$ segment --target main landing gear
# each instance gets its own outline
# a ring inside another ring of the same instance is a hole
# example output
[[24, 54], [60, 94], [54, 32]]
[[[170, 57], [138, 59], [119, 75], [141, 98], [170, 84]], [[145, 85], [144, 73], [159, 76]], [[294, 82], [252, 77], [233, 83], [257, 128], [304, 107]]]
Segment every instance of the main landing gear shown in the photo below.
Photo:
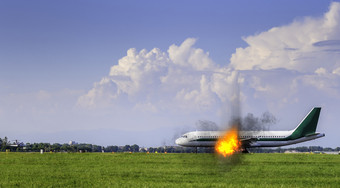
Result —
[[242, 148], [241, 153], [250, 153], [248, 149], [246, 148]]

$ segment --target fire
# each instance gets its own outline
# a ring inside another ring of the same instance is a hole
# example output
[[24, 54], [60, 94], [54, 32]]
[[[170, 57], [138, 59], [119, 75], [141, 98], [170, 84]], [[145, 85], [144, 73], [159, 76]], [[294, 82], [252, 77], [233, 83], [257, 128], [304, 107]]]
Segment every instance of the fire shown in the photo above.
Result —
[[215, 149], [217, 152], [225, 157], [229, 156], [235, 153], [236, 152], [240, 151], [241, 147], [241, 143], [238, 138], [238, 130], [236, 126], [234, 126], [228, 131], [220, 138], [218, 140], [215, 146]]

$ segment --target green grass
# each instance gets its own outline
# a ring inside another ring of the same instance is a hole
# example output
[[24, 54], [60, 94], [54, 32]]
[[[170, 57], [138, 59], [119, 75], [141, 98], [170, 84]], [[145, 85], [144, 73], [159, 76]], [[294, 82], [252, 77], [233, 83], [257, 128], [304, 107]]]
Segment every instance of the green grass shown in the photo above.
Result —
[[240, 155], [227, 160], [221, 160], [210, 154], [170, 154], [122, 153], [46, 153], [42, 154], [36, 153], [0, 153], [0, 187], [115, 187], [340, 187], [340, 155], [310, 154], [252, 154]]

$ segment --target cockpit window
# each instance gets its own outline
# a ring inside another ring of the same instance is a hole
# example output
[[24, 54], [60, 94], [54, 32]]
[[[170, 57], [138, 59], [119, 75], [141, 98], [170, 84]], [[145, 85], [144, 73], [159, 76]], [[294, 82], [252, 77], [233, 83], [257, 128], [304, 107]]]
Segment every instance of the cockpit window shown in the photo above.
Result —
[[187, 138], [187, 135], [183, 135], [182, 138]]

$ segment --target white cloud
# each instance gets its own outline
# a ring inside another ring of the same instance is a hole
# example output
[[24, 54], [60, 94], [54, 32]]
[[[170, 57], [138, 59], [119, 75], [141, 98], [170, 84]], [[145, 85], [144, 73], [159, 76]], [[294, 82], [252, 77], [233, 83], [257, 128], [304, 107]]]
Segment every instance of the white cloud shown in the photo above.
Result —
[[340, 77], [336, 75], [328, 74], [322, 72], [322, 74], [319, 73], [310, 75], [306, 75], [300, 79], [303, 81], [304, 85], [308, 85], [313, 86], [313, 87], [318, 89], [319, 90], [318, 93], [320, 93], [320, 96], [325, 95], [328, 97], [330, 97], [337, 100], [340, 99], [340, 87], [339, 85], [340, 81]]
[[[213, 62], [207, 52], [194, 46], [196, 39], [188, 38], [180, 45], [172, 44], [166, 52], [156, 48], [149, 51], [145, 50], [138, 51], [134, 48], [127, 50], [127, 55], [119, 60], [117, 65], [111, 67], [110, 74], [95, 84], [92, 89], [78, 99], [78, 105], [82, 107], [102, 109], [108, 107], [114, 109], [112, 115], [122, 110], [121, 114], [130, 113], [138, 117], [138, 112], [144, 115], [139, 118], [149, 119], [157, 117], [167, 117], [167, 121], [176, 119], [180, 121], [178, 117], [191, 115], [194, 120], [207, 118], [214, 121], [219, 114], [221, 117], [226, 116], [224, 108], [221, 112], [221, 106], [228, 107], [240, 99], [243, 105], [242, 109], [244, 113], [270, 110], [275, 114], [299, 113], [313, 106], [332, 104], [339, 99], [340, 93], [340, 30], [339, 21], [340, 3], [332, 3], [329, 11], [319, 18], [308, 17], [301, 20], [296, 20], [287, 25], [275, 27], [257, 35], [245, 37], [248, 47], [236, 49], [230, 60], [230, 64], [224, 67]], [[124, 129], [134, 128], [138, 126], [125, 124]], [[145, 128], [155, 126], [144, 122]], [[162, 127], [162, 123], [156, 126]], [[121, 118], [115, 115], [116, 119]]]
[[248, 92], [249, 100], [260, 100], [266, 104], [271, 109], [275, 109], [287, 108], [292, 105], [303, 104], [305, 105], [312, 104], [316, 101], [323, 102], [329, 99], [336, 100], [340, 97], [340, 32], [340, 3], [334, 2], [330, 5], [330, 10], [321, 17], [317, 18], [307, 17], [301, 20], [295, 20], [290, 24], [273, 28], [256, 35], [243, 38], [248, 45], [246, 48], [237, 48], [235, 53], [231, 57], [229, 66], [237, 70], [241, 71], [241, 75], [245, 80], [244, 87]]
[[171, 59], [174, 64], [179, 65], [185, 67], [190, 67], [195, 70], [209, 70], [214, 69], [215, 65], [213, 61], [209, 58], [209, 53], [206, 53], [201, 49], [192, 48], [196, 41], [196, 39], [192, 38], [187, 38], [180, 46], [172, 45], [170, 46], [168, 51], [170, 59]]
[[148, 112], [169, 111], [174, 111], [181, 110], [186, 111], [191, 110], [200, 112], [201, 111], [209, 110], [221, 101], [227, 99], [226, 95], [231, 95], [227, 88], [229, 84], [233, 81], [235, 75], [229, 70], [221, 68], [215, 63], [211, 59], [208, 52], [205, 52], [201, 49], [193, 47], [197, 39], [188, 38], [180, 45], [171, 45], [167, 52], [163, 52], [159, 49], [155, 48], [148, 52], [145, 48], [139, 52], [134, 48], [127, 50], [127, 55], [119, 60], [118, 64], [111, 67], [110, 74], [99, 82], [94, 84], [94, 86], [87, 94], [80, 97], [77, 104], [84, 107], [94, 108], [108, 106], [131, 106], [135, 110], [149, 109]]
[[231, 66], [238, 70], [267, 70], [281, 68], [303, 72], [313, 72], [322, 65], [327, 70], [331, 72], [340, 66], [340, 19], [339, 15], [340, 9], [340, 3], [335, 2], [331, 4], [329, 12], [325, 13], [322, 18], [312, 18], [308, 17], [301, 20], [297, 20], [288, 25], [273, 28], [257, 35], [245, 37], [244, 40], [249, 46], [245, 48], [237, 48], [235, 53], [231, 56]]
[[334, 69], [332, 73], [340, 76], [340, 67], [335, 69]]
[[206, 75], [202, 75], [200, 81], [200, 85], [199, 89], [195, 90], [189, 90], [185, 88], [184, 87], [181, 91], [177, 92], [176, 97], [175, 97], [178, 103], [184, 109], [192, 108], [199, 109], [204, 109], [208, 110], [214, 105], [216, 105], [217, 101], [216, 95], [212, 92], [211, 87]]
[[115, 83], [110, 79], [106, 77], [105, 77], [99, 82], [95, 83], [93, 88], [86, 94], [78, 98], [78, 104], [79, 104], [84, 107], [90, 107], [88, 108], [99, 106], [97, 105], [104, 106], [111, 105], [112, 100], [116, 99], [120, 93], [121, 92], [118, 88], [116, 83]]
[[315, 73], [319, 75], [323, 75], [327, 74], [327, 70], [324, 68], [321, 67], [317, 69], [316, 68]]

